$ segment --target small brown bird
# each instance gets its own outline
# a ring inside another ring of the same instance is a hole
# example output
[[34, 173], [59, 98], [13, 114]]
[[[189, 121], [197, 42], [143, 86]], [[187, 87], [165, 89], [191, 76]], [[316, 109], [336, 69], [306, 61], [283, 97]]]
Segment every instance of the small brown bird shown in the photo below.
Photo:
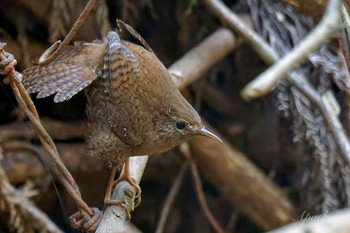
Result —
[[[128, 156], [159, 153], [166, 151], [195, 135], [203, 135], [221, 141], [218, 137], [205, 129], [198, 114], [181, 94], [173, 82], [168, 71], [137, 32], [129, 26], [118, 20], [118, 22], [141, 42], [144, 47], [122, 40], [116, 32], [110, 32], [105, 40], [92, 43], [80, 43], [66, 48], [58, 59], [47, 65], [32, 67], [24, 71], [24, 84], [30, 94], [38, 92], [37, 98], [43, 98], [56, 93], [53, 101], [60, 102], [67, 100], [86, 87], [86, 94], [88, 102], [87, 109], [90, 126], [90, 132], [87, 141], [91, 154], [105, 159], [114, 164], [120, 164], [128, 161]], [[121, 177], [137, 187], [128, 174], [128, 162], [124, 173]]]

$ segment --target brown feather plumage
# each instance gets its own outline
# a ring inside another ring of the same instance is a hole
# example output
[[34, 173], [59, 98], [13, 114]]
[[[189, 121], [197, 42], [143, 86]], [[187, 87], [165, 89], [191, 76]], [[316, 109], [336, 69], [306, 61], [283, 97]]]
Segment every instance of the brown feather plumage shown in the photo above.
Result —
[[90, 132], [87, 141], [92, 154], [103, 158], [114, 163], [123, 162], [128, 156], [140, 154], [150, 154], [162, 152], [177, 145], [191, 136], [201, 134], [209, 136], [203, 131], [204, 127], [197, 113], [178, 91], [167, 70], [150, 48], [137, 32], [124, 24], [121, 25], [139, 39], [143, 46], [120, 40], [119, 35], [115, 32], [110, 32], [107, 38], [101, 42], [91, 43], [82, 43], [68, 47], [57, 60], [44, 66], [35, 66], [24, 71], [24, 84], [30, 93], [38, 92], [37, 98], [42, 98], [56, 93], [54, 100], [58, 102], [65, 101], [80, 91], [85, 88], [88, 102], [88, 114], [90, 122]]
[[[24, 79], [23, 83], [29, 93], [38, 93], [37, 98], [43, 98], [51, 95], [57, 93], [54, 99], [55, 102], [61, 102], [69, 99], [94, 81], [101, 72], [100, 67], [106, 43], [84, 43], [74, 46], [68, 46], [58, 58], [58, 59], [49, 64], [42, 66], [34, 66], [23, 71]], [[86, 54], [94, 54], [94, 56], [86, 56]]]

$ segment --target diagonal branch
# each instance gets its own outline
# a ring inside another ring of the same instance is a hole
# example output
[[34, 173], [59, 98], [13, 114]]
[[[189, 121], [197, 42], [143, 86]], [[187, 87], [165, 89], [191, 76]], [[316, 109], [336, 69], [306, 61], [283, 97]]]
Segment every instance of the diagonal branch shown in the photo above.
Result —
[[57, 168], [58, 174], [56, 173], [58, 178], [75, 201], [79, 208], [85, 215], [86, 221], [89, 221], [91, 216], [95, 214], [89, 207], [82, 199], [79, 189], [72, 176], [68, 170], [62, 162], [60, 158], [56, 147], [52, 139], [42, 125], [38, 114], [34, 105], [27, 92], [23, 86], [20, 82], [22, 75], [16, 71], [14, 67], [17, 62], [12, 55], [10, 55], [4, 51], [5, 44], [0, 43], [0, 73], [6, 73], [8, 81], [11, 86], [12, 90], [19, 105], [23, 111], [31, 121], [39, 137], [39, 139], [53, 161], [54, 161]]
[[197, 195], [198, 201], [204, 214], [211, 225], [217, 233], [224, 233], [224, 231], [214, 216], [209, 207], [202, 188], [202, 183], [198, 169], [197, 165], [193, 159], [193, 157], [188, 143], [184, 143], [180, 146], [180, 150], [184, 156], [189, 162], [193, 179], [195, 190]]
[[188, 167], [188, 163], [185, 163], [181, 166], [180, 170], [177, 175], [167, 196], [164, 202], [164, 204], [162, 208], [160, 218], [157, 225], [155, 233], [162, 233], [164, 232], [165, 224], [172, 206], [174, 202], [176, 196], [182, 184]]
[[297, 46], [284, 57], [279, 60], [263, 73], [245, 87], [241, 93], [244, 98], [248, 100], [265, 95], [272, 91], [277, 84], [286, 77], [288, 71], [298, 66], [308, 58], [309, 54], [315, 51], [337, 34], [341, 25], [340, 8], [341, 10], [341, 0], [329, 0], [326, 11], [321, 21]]

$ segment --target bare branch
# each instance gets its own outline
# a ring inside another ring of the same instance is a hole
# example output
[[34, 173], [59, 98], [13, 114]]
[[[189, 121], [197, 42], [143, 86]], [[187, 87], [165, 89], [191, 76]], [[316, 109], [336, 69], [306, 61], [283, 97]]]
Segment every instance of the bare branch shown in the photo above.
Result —
[[166, 199], [165, 199], [158, 224], [156, 228], [156, 233], [163, 233], [164, 231], [165, 224], [169, 214], [171, 208], [177, 194], [182, 184], [183, 179], [186, 171], [187, 171], [188, 165], [187, 163], [184, 163], [180, 169], [180, 170], [168, 194]]
[[[121, 205], [111, 205], [106, 208], [96, 231], [96, 233], [100, 233], [119, 232], [121, 233], [126, 231], [129, 227], [128, 221], [130, 218], [129, 214], [130, 210], [133, 210], [135, 197], [136, 195], [135, 190], [128, 182], [124, 181], [117, 184], [113, 192], [111, 199], [116, 201], [120, 201]], [[134, 179], [137, 184], [139, 184], [141, 179], [148, 160], [148, 156], [135, 156], [130, 158], [130, 162], [129, 166], [130, 170], [130, 176]]]
[[[306, 38], [305, 37], [306, 42], [300, 43], [296, 51], [294, 50], [293, 54], [289, 53], [288, 57], [286, 56], [283, 60], [287, 59], [287, 61], [282, 61], [287, 64], [290, 56], [292, 56], [293, 66], [288, 69], [284, 68], [285, 72], [278, 75], [278, 79], [274, 80], [272, 79], [266, 82], [259, 82], [254, 85], [254, 93], [252, 92], [253, 88], [251, 86], [253, 83], [245, 88], [242, 92], [242, 96], [246, 99], [251, 99], [260, 92], [260, 95], [269, 93], [287, 73], [288, 70], [296, 66], [302, 62], [307, 58], [308, 54], [317, 49], [323, 44], [327, 42], [334, 33], [335, 31], [339, 29], [340, 21], [340, 10], [341, 2], [338, 0], [333, 0], [328, 3], [327, 10], [323, 19], [318, 27]], [[272, 64], [279, 59], [278, 53], [271, 48], [262, 38], [253, 31], [235, 14], [219, 0], [203, 0], [203, 1], [211, 12], [215, 15], [226, 25], [235, 32], [242, 36], [247, 43], [254, 49], [267, 64]], [[273, 66], [277, 68], [277, 63]], [[269, 74], [273, 75], [272, 70]]]
[[180, 149], [184, 156], [186, 157], [190, 164], [191, 170], [192, 175], [196, 192], [199, 203], [204, 214], [208, 220], [209, 222], [217, 233], [224, 233], [223, 229], [217, 221], [214, 216], [210, 210], [202, 188], [202, 184], [199, 172], [197, 166], [192, 157], [192, 156], [188, 143], [183, 143], [180, 147]]
[[[307, 82], [305, 77], [303, 77], [299, 74], [291, 73], [292, 74], [287, 73], [288, 79], [298, 90], [308, 98], [321, 113], [323, 116], [325, 123], [331, 132], [337, 145], [339, 151], [346, 160], [350, 163], [350, 146], [349, 141], [341, 124], [336, 114], [326, 107], [322, 100], [322, 98], [312, 86]], [[210, 10], [224, 23], [231, 29], [243, 37], [246, 42], [250, 44], [253, 48], [268, 65], [278, 60], [278, 53], [271, 48], [264, 40], [246, 25], [228, 8], [219, 0], [203, 0]], [[328, 1], [332, 6], [330, 10], [333, 11], [337, 5], [336, 0]]]
[[208, 204], [206, 200], [205, 195], [202, 188], [202, 184], [197, 166], [195, 162], [193, 161], [190, 162], [192, 174], [194, 181], [195, 188], [198, 199], [198, 200], [203, 211], [208, 220], [217, 233], [224, 233], [224, 231], [217, 221], [212, 213], [209, 208]]
[[187, 86], [207, 72], [211, 67], [226, 56], [230, 52], [239, 46], [240, 42], [236, 40], [235, 36], [229, 30], [224, 28], [220, 28], [208, 37], [199, 45], [188, 52], [184, 56], [174, 63], [168, 68], [169, 72], [173, 77], [173, 80], [180, 90], [181, 89]]
[[329, 0], [326, 11], [320, 23], [291, 51], [284, 57], [279, 60], [267, 70], [256, 78], [256, 79], [248, 84], [241, 92], [242, 97], [248, 100], [266, 95], [272, 91], [281, 80], [287, 77], [286, 75], [288, 71], [298, 66], [308, 58], [309, 54], [318, 49], [336, 35], [340, 28], [341, 22], [340, 12], [341, 6], [341, 0]]

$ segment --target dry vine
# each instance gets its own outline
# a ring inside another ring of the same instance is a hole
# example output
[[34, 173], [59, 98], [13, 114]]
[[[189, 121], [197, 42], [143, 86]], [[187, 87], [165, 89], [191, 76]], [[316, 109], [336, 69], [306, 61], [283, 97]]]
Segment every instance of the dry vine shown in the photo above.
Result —
[[[10, 216], [9, 223], [10, 224], [15, 227], [18, 232], [31, 232], [34, 230], [38, 230], [42, 232], [48, 231], [49, 232], [63, 232], [55, 226], [47, 217], [30, 202], [27, 199], [24, 194], [17, 190], [9, 183], [4, 171], [0, 166], [0, 211], [8, 212]], [[10, 83], [17, 92], [19, 98], [21, 98], [18, 88], [15, 83], [21, 83], [17, 80], [21, 80], [21, 74], [15, 71], [14, 67], [17, 62], [11, 54], [5, 52], [4, 48], [5, 44], [0, 42], [0, 74], [7, 75], [6, 82], [10, 82]], [[2, 151], [0, 151], [0, 161], [2, 158]]]
[[[84, 222], [90, 221], [92, 216], [99, 216], [99, 211], [96, 209], [90, 209], [86, 203], [81, 199], [81, 195], [79, 189], [70, 173], [60, 159], [57, 149], [51, 137], [50, 136], [41, 124], [39, 116], [35, 107], [27, 92], [21, 83], [22, 75], [16, 71], [14, 67], [17, 62], [11, 54], [5, 52], [4, 49], [5, 44], [0, 43], [0, 62], [1, 67], [0, 73], [7, 76], [5, 80], [7, 82], [10, 84], [17, 101], [22, 110], [27, 116], [31, 121], [39, 136], [40, 141], [51, 157], [55, 163], [57, 169], [58, 174], [56, 174], [66, 189], [76, 202], [83, 216]], [[78, 222], [73, 218], [72, 223]], [[52, 169], [53, 171], [57, 170]]]
[[181, 151], [184, 156], [189, 162], [191, 169], [192, 176], [194, 181], [195, 191], [196, 189], [197, 198], [204, 213], [206, 217], [214, 229], [216, 233], [224, 233], [224, 231], [210, 210], [202, 188], [202, 184], [197, 165], [196, 164], [192, 157], [192, 155], [188, 144], [187, 143], [183, 143], [180, 148]]

